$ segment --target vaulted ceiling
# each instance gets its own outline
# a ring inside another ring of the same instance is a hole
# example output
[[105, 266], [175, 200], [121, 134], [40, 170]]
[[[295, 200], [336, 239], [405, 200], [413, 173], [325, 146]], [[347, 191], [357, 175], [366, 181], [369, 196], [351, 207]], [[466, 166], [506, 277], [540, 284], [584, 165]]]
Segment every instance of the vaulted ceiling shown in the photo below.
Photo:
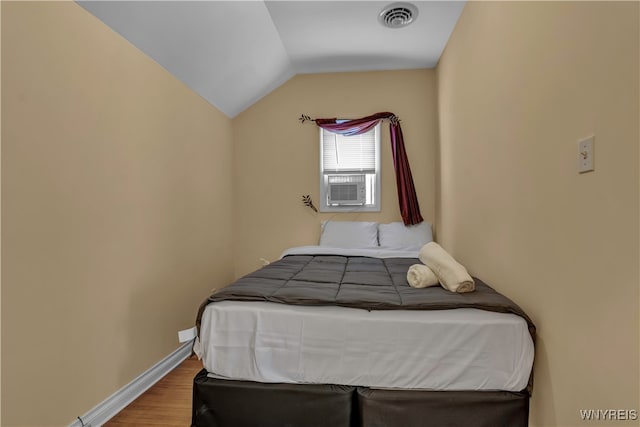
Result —
[[436, 65], [464, 5], [462, 1], [412, 1], [418, 10], [417, 18], [408, 27], [393, 29], [384, 27], [378, 21], [378, 15], [391, 1], [78, 1], [80, 5], [105, 23], [228, 116], [232, 118], [298, 73], [309, 73], [429, 68]]

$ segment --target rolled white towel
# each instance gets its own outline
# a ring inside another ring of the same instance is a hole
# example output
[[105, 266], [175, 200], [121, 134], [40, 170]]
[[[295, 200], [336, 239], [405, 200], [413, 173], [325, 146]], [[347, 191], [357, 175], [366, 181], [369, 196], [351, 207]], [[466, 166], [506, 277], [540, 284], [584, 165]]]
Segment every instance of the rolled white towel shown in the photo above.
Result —
[[430, 268], [423, 264], [413, 264], [409, 269], [407, 273], [407, 280], [410, 286], [416, 288], [423, 288], [438, 285], [439, 283], [438, 279], [434, 273]]
[[468, 273], [465, 267], [460, 264], [438, 244], [434, 242], [429, 242], [421, 248], [419, 255], [419, 259], [427, 266], [431, 269], [443, 287], [449, 291], [458, 293], [471, 292], [475, 290], [475, 284], [472, 278]]

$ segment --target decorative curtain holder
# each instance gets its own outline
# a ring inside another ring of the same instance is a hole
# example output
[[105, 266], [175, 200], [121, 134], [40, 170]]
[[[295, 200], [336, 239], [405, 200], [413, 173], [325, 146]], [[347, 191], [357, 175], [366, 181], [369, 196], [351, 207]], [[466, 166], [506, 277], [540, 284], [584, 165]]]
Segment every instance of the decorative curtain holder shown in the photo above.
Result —
[[317, 208], [315, 207], [311, 198], [310, 195], [303, 195], [302, 197], [302, 201], [304, 204], [306, 206], [310, 208], [315, 212], [318, 212]]

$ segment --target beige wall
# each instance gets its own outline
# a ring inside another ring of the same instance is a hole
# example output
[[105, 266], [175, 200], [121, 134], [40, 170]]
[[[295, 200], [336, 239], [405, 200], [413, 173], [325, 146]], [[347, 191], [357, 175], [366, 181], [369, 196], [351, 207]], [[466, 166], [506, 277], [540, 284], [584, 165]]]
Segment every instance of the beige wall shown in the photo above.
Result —
[[[2, 246], [0, 243], [0, 330], [1, 332], [2, 318], [2, 297], [1, 299], [2, 291]], [[2, 380], [2, 341], [0, 338], [0, 424], [1, 426], [2, 414], [2, 386], [1, 388]], [[2, 183], [1, 177], [2, 173], [1, 162], [2, 155], [1, 154], [2, 140], [1, 136], [2, 132], [2, 107], [0, 102], [0, 188]], [[2, 43], [2, 33], [1, 29], [2, 15], [2, 7], [0, 7], [0, 47]], [[0, 54], [0, 82], [2, 77], [2, 59]], [[1, 211], [2, 202], [0, 196], [0, 224], [2, 219]], [[0, 100], [2, 95], [2, 86], [0, 83]], [[0, 240], [1, 242], [2, 230], [0, 225]]]
[[234, 144], [233, 153], [234, 223], [236, 275], [244, 274], [261, 266], [260, 257], [274, 261], [286, 247], [318, 243], [320, 222], [330, 218], [336, 220], [367, 220], [384, 222], [400, 220], [387, 123], [383, 123], [381, 146], [382, 188], [381, 213], [317, 214], [302, 204], [301, 196], [308, 193], [319, 206], [319, 130], [311, 123], [301, 124], [297, 119], [303, 113], [315, 117], [332, 117], [355, 118], [381, 111], [390, 111], [400, 116], [407, 150], [423, 217], [430, 222], [434, 219], [435, 181], [434, 165], [437, 131], [435, 71], [422, 69], [418, 70], [356, 73], [341, 73], [298, 75], [238, 116], [233, 121]]
[[62, 426], [70, 423], [177, 348], [177, 330], [192, 326], [199, 302], [210, 292], [213, 276], [226, 283], [233, 275], [231, 250], [231, 121], [74, 2], [30, 3], [2, 2], [2, 262], [2, 368], [3, 426]]
[[[440, 240], [470, 271], [515, 300], [531, 315], [538, 328], [534, 392], [530, 417], [532, 426], [583, 426], [578, 409], [640, 409], [639, 378], [639, 247], [638, 243], [639, 197], [639, 4], [602, 2], [468, 2], [438, 66], [441, 187], [438, 216]], [[577, 174], [577, 140], [595, 134], [595, 173]], [[603, 424], [627, 425], [639, 422], [616, 421]]]

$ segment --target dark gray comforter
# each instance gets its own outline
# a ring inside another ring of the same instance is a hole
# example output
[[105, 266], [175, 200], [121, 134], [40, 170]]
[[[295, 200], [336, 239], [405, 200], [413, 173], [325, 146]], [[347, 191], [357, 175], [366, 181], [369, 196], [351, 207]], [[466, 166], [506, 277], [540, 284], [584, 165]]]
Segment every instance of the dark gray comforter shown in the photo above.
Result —
[[[518, 315], [526, 320], [530, 334], [535, 344], [535, 325], [523, 310], [515, 303], [475, 277], [475, 292], [459, 294], [450, 292], [439, 286], [420, 289], [410, 287], [406, 279], [407, 272], [410, 266], [421, 262], [415, 258], [388, 258], [384, 259], [355, 256], [317, 255], [289, 255], [239, 279], [230, 285], [215, 292], [201, 304], [196, 321], [199, 331], [202, 313], [208, 304], [226, 300], [247, 301], [261, 301], [299, 305], [331, 305], [371, 310], [434, 310], [464, 308], [472, 308]], [[533, 382], [532, 373], [526, 390], [531, 393]]]
[[527, 321], [531, 335], [535, 339], [535, 325], [518, 305], [475, 277], [476, 288], [474, 292], [460, 294], [450, 292], [439, 286], [421, 289], [412, 288], [407, 284], [406, 275], [411, 264], [421, 263], [417, 258], [389, 258], [385, 259], [328, 255], [290, 255], [241, 278], [232, 284], [215, 292], [201, 305], [198, 317], [198, 325], [203, 310], [208, 303], [225, 300], [260, 301], [300, 305], [332, 305], [370, 310], [400, 309], [405, 310], [432, 310], [462, 308], [474, 308], [492, 311], [517, 314]]

